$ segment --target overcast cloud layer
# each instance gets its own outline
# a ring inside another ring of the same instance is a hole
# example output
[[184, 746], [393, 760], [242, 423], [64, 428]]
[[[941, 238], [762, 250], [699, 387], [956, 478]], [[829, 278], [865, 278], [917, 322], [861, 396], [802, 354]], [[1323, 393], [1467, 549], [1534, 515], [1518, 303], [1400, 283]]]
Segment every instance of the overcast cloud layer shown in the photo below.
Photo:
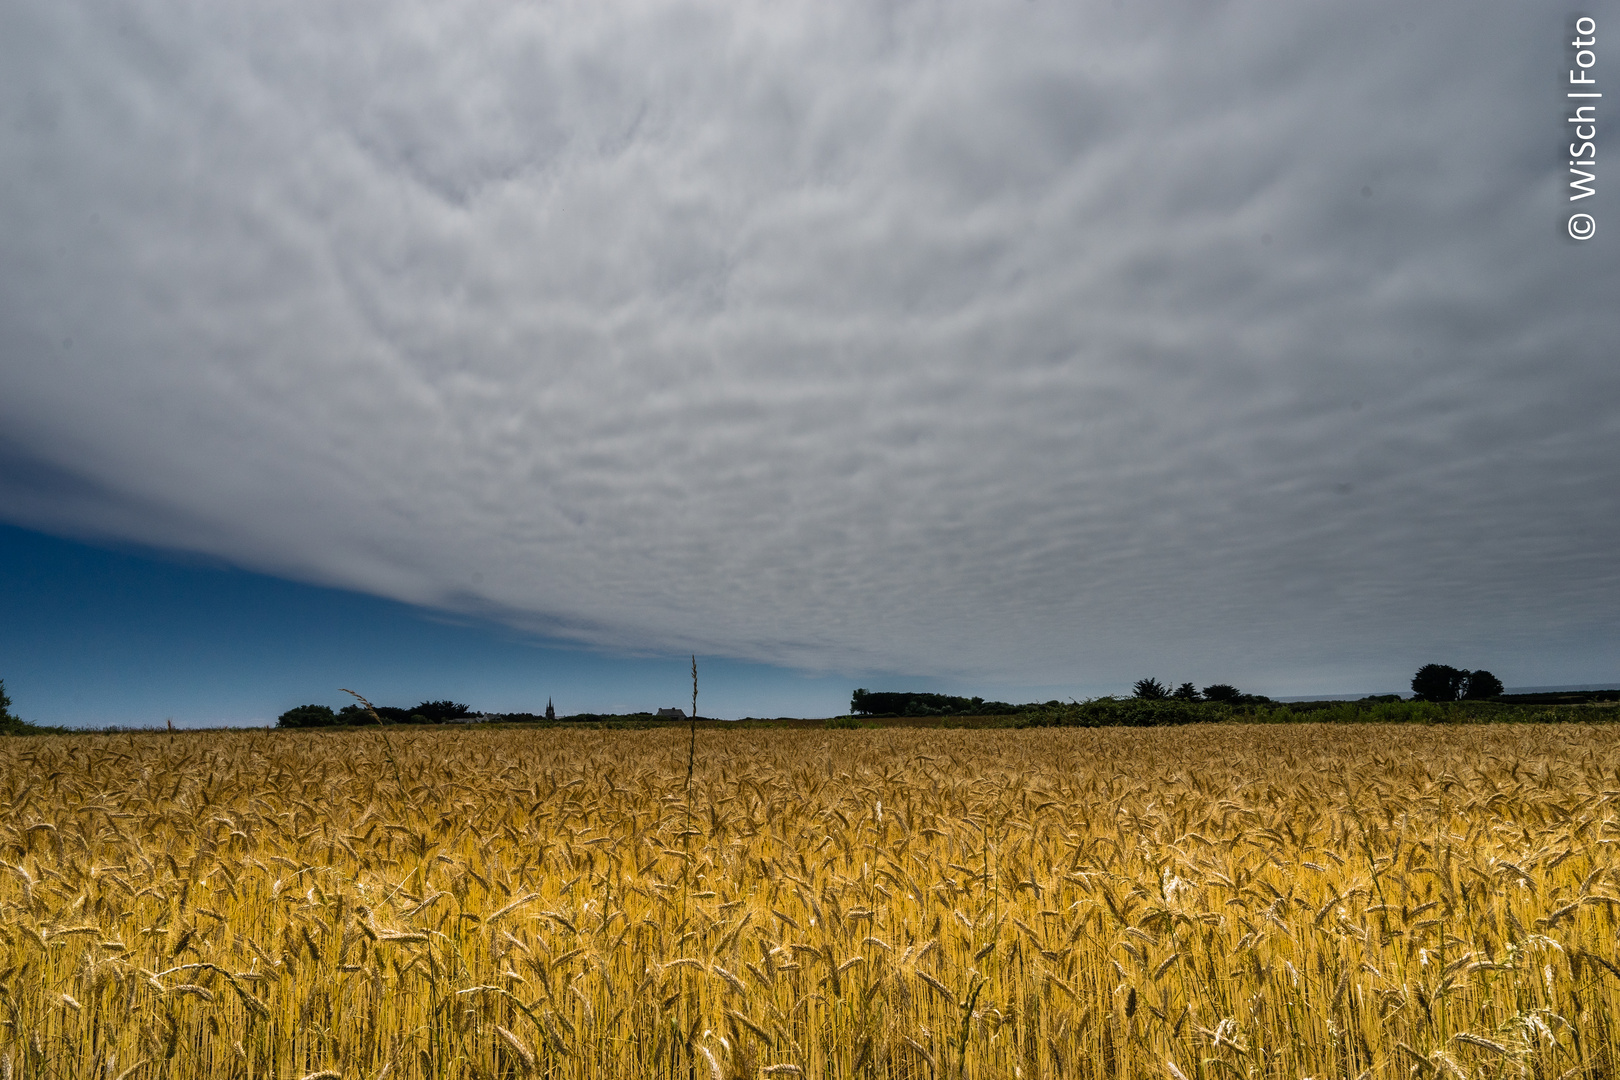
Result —
[[692, 651], [808, 667], [1074, 684], [1148, 675], [1349, 691], [1429, 660], [1492, 668], [1513, 684], [1620, 674], [1616, 216], [1581, 245], [1560, 238], [1568, 211], [1563, 87], [1571, 14], [1529, 3], [771, 3], [128, 2], [0, 3], [0, 517], [31, 527], [209, 553], [249, 568], [472, 614], [614, 649]]

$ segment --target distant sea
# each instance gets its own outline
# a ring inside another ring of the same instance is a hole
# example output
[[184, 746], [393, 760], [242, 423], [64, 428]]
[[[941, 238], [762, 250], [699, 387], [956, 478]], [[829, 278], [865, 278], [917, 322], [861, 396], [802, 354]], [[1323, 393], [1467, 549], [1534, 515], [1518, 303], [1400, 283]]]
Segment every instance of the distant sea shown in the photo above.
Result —
[[1507, 687], [1504, 692], [1510, 694], [1543, 693], [1607, 690], [1620, 689], [1620, 683], [1614, 682], [1599, 682], [1601, 683], [1570, 685], [1518, 687]]
[[[1575, 684], [1548, 686], [1505, 687], [1504, 694], [1520, 694], [1588, 691], [1620, 689], [1620, 682], [1601, 682], [1589, 684]], [[1372, 691], [1360, 694], [1330, 694], [1295, 696], [1283, 696], [1272, 699], [1281, 702], [1314, 701], [1351, 701], [1370, 696], [1392, 694], [1399, 694], [1403, 697], [1410, 697], [1411, 691], [1409, 687], [1399, 690]]]

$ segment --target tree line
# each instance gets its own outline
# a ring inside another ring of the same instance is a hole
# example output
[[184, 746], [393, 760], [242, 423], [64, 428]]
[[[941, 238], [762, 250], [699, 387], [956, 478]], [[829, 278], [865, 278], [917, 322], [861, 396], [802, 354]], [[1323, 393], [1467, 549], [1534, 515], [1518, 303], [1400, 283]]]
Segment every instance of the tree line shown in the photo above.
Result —
[[[1019, 705], [970, 697], [918, 692], [874, 692], [862, 688], [854, 691], [851, 701], [852, 715], [908, 717], [1018, 715], [1059, 707], [1059, 700]], [[1411, 682], [1414, 700], [1429, 702], [1495, 699], [1504, 693], [1503, 683], [1490, 672], [1482, 669], [1473, 671], [1437, 664], [1426, 664], [1414, 676]], [[1135, 681], [1132, 698], [1148, 702], [1211, 703], [1237, 706], [1271, 704], [1272, 698], [1243, 692], [1231, 684], [1215, 683], [1200, 688], [1188, 681], [1172, 687], [1151, 677]]]
[[[1471, 671], [1433, 663], [1421, 667], [1410, 681], [1414, 699], [1419, 701], [1444, 702], [1463, 700], [1487, 700], [1499, 697], [1504, 693], [1504, 685], [1493, 673], [1483, 669]], [[1227, 684], [1214, 684], [1200, 689], [1185, 681], [1172, 691], [1154, 677], [1136, 681], [1134, 688], [1134, 697], [1145, 700], [1251, 704], [1270, 702], [1268, 697], [1240, 693], [1236, 688]]]
[[286, 728], [375, 725], [379, 719], [384, 723], [397, 724], [440, 724], [452, 722], [474, 715], [468, 705], [447, 700], [421, 702], [412, 709], [376, 705], [374, 717], [371, 710], [356, 704], [350, 704], [337, 711], [325, 705], [309, 704], [289, 709], [278, 718], [277, 726]]
[[1134, 697], [1141, 700], [1158, 701], [1174, 700], [1191, 703], [1205, 702], [1231, 704], [1259, 704], [1268, 703], [1272, 700], [1266, 696], [1243, 693], [1230, 684], [1219, 683], [1208, 685], [1201, 690], [1188, 681], [1171, 690], [1154, 678], [1144, 678], [1134, 684]]
[[1013, 715], [1044, 707], [1060, 705], [1056, 700], [1041, 704], [1016, 705], [999, 701], [987, 701], [981, 697], [967, 697], [921, 692], [872, 692], [863, 688], [853, 691], [850, 708], [853, 715], [878, 716], [906, 716], [911, 717]]

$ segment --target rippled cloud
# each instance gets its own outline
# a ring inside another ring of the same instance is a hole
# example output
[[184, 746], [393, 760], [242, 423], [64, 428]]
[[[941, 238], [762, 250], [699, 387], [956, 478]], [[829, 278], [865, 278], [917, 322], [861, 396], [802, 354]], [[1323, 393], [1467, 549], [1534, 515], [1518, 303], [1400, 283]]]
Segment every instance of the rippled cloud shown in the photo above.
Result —
[[0, 515], [19, 525], [207, 553], [253, 569], [367, 592], [619, 650], [695, 651], [807, 668], [1082, 684], [1146, 675], [1356, 688], [1431, 659], [1490, 668], [1519, 683], [1613, 671], [1617, 603], [1616, 276], [1611, 244], [1561, 241], [1563, 15], [1513, 4], [809, 3], [103, 4], [63, 0], [0, 12]]

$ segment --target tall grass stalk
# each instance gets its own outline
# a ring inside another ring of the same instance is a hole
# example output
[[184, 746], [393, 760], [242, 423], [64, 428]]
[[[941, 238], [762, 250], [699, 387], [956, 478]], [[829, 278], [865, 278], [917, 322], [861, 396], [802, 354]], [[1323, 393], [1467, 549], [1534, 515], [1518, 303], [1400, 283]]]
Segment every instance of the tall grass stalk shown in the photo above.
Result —
[[366, 709], [378, 726], [378, 732], [383, 744], [386, 759], [391, 767], [399, 790], [404, 793], [404, 786], [401, 771], [384, 727], [385, 722], [371, 702], [360, 694], [350, 689], [340, 688], [340, 692], [344, 692], [356, 698]]

